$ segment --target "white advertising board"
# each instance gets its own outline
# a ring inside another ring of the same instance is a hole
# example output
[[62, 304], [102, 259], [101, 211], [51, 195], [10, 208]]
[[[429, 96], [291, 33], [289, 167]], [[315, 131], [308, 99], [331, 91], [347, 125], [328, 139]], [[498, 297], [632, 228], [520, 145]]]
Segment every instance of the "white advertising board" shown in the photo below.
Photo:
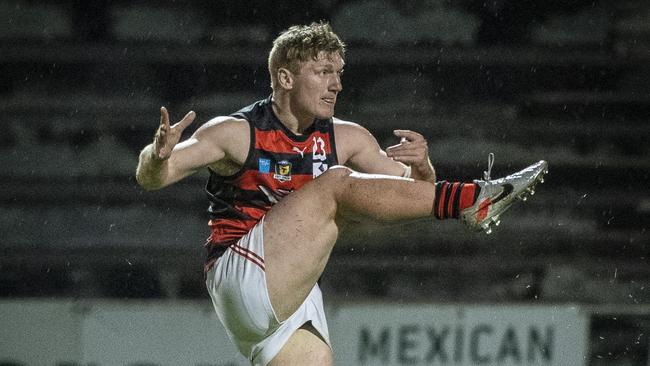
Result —
[[365, 305], [346, 305], [338, 309], [330, 309], [330, 329], [338, 365], [428, 365], [483, 366], [487, 365], [548, 366], [585, 365], [586, 350], [588, 337], [588, 317], [575, 307], [533, 306], [488, 306], [386, 305], [369, 304]]
[[[353, 366], [358, 365], [445, 365], [464, 366], [489, 365], [510, 366], [582, 366], [587, 353], [588, 317], [574, 307], [534, 306], [498, 306], [406, 305], [369, 303], [365, 304], [344, 304], [326, 309], [337, 365]], [[25, 300], [21, 301], [0, 301], [0, 363], [21, 366], [239, 366], [248, 364], [244, 357], [238, 354], [219, 323], [209, 301], [183, 302], [40, 301]]]
[[81, 340], [79, 330], [81, 326], [80, 308], [72, 301], [40, 301], [2, 300], [0, 304], [0, 363], [14, 364], [28, 366], [51, 366], [79, 360], [81, 352]]
[[209, 301], [185, 302], [152, 302], [66, 301], [20, 300], [14, 301], [0, 301], [0, 364], [23, 366], [238, 366], [250, 364], [240, 355], [227, 337], [215, 314]]
[[250, 364], [237, 351], [226, 335], [218, 320], [210, 302], [195, 302], [167, 303], [152, 302], [148, 303], [132, 303], [128, 305], [121, 303], [106, 303], [91, 308], [85, 316], [82, 330], [83, 350], [82, 365], [111, 366], [174, 366], [178, 365], [195, 366], [237, 366]]

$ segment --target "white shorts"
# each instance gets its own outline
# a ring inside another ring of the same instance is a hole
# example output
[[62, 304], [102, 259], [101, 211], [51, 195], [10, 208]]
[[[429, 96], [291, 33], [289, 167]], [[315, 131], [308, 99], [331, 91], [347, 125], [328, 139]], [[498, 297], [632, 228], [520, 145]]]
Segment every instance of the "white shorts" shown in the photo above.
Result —
[[235, 244], [228, 248], [207, 273], [206, 285], [218, 317], [224, 326], [230, 338], [242, 354], [248, 358], [255, 365], [265, 366], [274, 358], [294, 332], [307, 322], [311, 322], [313, 326], [327, 343], [331, 347], [320, 287], [316, 284], [298, 310], [283, 322], [279, 322], [270, 302], [266, 280], [264, 262], [263, 233], [263, 218], [250, 231]]

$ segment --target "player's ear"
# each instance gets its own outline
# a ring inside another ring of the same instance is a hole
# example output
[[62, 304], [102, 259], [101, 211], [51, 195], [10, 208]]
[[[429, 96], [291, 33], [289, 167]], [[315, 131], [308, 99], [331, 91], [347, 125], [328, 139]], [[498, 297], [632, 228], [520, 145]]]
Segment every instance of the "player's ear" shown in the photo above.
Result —
[[277, 76], [278, 84], [279, 84], [281, 88], [289, 90], [293, 88], [294, 78], [294, 76], [292, 72], [286, 68], [279, 68], [277, 72]]

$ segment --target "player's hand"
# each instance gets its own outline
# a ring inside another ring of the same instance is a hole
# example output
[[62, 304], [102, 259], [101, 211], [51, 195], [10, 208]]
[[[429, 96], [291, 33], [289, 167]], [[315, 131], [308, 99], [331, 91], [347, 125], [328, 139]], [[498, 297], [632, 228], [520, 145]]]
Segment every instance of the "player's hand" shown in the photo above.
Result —
[[160, 125], [154, 137], [153, 148], [152, 154], [155, 159], [161, 160], [165, 160], [169, 158], [175, 145], [179, 142], [183, 131], [192, 123], [196, 115], [193, 111], [188, 112], [180, 121], [173, 125], [170, 125], [168, 112], [165, 107], [161, 107], [161, 112]]
[[421, 179], [425, 180], [434, 175], [434, 171], [429, 159], [427, 141], [421, 134], [408, 130], [394, 130], [394, 134], [402, 139], [398, 145], [391, 146], [386, 149], [387, 156], [394, 160], [410, 166], [414, 171], [415, 175]]

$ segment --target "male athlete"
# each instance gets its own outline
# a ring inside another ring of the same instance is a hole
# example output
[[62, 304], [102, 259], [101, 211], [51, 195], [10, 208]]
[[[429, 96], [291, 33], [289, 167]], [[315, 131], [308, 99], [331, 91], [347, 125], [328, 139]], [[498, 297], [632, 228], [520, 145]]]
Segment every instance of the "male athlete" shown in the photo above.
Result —
[[429, 161], [426, 140], [418, 133], [402, 130], [394, 131], [402, 142], [383, 151], [370, 133], [362, 127], [333, 117], [344, 65], [345, 45], [326, 23], [314, 23], [308, 26], [294, 26], [284, 32], [274, 41], [268, 62], [272, 83], [272, 95], [230, 115], [212, 119], [203, 125], [187, 140], [180, 142], [181, 133], [196, 117], [192, 111], [171, 127], [166, 109], [161, 107], [161, 122], [153, 142], [141, 151], [136, 180], [147, 190], [163, 188], [207, 167], [210, 175], [206, 190], [210, 199], [211, 233], [207, 243], [206, 283], [217, 314], [235, 345], [255, 365], [331, 365], [333, 360], [321, 294], [317, 281], [323, 272], [339, 232], [351, 218], [367, 218], [379, 221], [393, 221], [435, 216], [439, 219], [460, 218], [471, 228], [489, 230], [503, 211], [533, 188], [547, 170], [547, 162], [541, 161], [517, 173], [498, 180], [477, 180], [472, 183], [436, 182], [435, 170]]

